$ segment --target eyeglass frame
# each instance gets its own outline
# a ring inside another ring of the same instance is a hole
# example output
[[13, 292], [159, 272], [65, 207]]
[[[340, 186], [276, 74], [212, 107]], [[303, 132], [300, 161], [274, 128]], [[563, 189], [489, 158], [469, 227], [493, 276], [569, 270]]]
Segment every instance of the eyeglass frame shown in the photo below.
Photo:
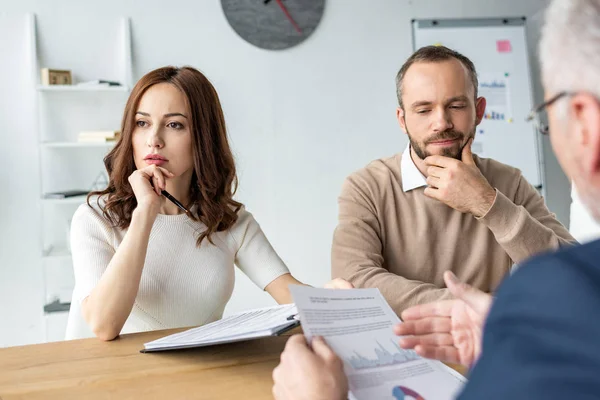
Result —
[[541, 112], [554, 103], [559, 100], [566, 96], [571, 96], [576, 94], [576, 92], [565, 91], [561, 91], [555, 95], [551, 98], [537, 106], [530, 112], [526, 118], [527, 122], [533, 121], [534, 125], [538, 132], [544, 135], [549, 135], [549, 126], [541, 121], [540, 116]]

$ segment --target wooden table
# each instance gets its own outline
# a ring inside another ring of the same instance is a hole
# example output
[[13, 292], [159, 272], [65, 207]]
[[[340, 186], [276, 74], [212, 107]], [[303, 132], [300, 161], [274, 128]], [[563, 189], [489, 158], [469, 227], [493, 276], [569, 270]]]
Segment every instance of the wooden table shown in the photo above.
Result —
[[97, 339], [88, 339], [0, 349], [0, 400], [31, 399], [168, 399], [271, 399], [272, 371], [279, 361], [279, 357], [288, 335], [197, 349], [144, 354], [138, 353], [145, 343], [182, 330], [180, 329], [125, 335], [112, 342], [103, 342]]

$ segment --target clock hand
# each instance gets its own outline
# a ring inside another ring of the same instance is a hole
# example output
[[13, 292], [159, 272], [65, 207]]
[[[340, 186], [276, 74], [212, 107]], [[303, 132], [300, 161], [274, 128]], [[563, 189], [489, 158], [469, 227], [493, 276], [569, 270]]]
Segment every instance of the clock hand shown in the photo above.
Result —
[[300, 28], [296, 23], [283, 3], [282, 0], [276, 0], [276, 2], [282, 10], [295, 29], [299, 34], [302, 34], [302, 30]]

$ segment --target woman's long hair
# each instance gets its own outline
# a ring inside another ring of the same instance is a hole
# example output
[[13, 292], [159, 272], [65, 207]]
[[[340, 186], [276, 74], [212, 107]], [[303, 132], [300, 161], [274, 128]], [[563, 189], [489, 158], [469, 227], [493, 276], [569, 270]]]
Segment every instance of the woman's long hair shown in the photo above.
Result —
[[109, 176], [109, 183], [106, 189], [93, 192], [88, 195], [88, 206], [92, 195], [103, 199], [102, 204], [98, 201], [104, 216], [116, 227], [124, 229], [130, 226], [133, 211], [137, 206], [137, 200], [127, 178], [136, 170], [133, 154], [132, 136], [135, 125], [135, 116], [140, 100], [149, 87], [159, 83], [170, 83], [179, 89], [186, 96], [191, 115], [190, 126], [192, 137], [194, 168], [190, 189], [190, 203], [186, 205], [190, 211], [189, 217], [206, 225], [207, 229], [199, 234], [197, 241], [198, 247], [206, 237], [212, 244], [211, 235], [216, 232], [227, 230], [237, 221], [237, 214], [242, 205], [233, 199], [238, 183], [233, 155], [228, 141], [223, 112], [216, 90], [205, 76], [197, 70], [188, 66], [180, 68], [169, 66], [151, 71], [140, 79], [132, 90], [126, 105], [121, 125], [121, 137], [117, 144], [103, 160]]

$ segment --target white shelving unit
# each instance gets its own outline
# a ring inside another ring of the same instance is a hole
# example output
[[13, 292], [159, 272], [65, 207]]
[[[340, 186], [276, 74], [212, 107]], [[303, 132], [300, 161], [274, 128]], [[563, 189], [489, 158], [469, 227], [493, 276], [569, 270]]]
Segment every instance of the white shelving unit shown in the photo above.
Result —
[[60, 199], [44, 198], [41, 199], [42, 203], [46, 204], [47, 205], [53, 205], [51, 204], [58, 205], [77, 205], [84, 204], [86, 201], [86, 196], [75, 196], [73, 197], [69, 197]]
[[42, 142], [41, 145], [44, 148], [105, 148], [109, 149], [114, 147], [115, 143], [113, 142], [100, 143], [92, 142]]
[[53, 258], [70, 258], [71, 254], [69, 248], [65, 247], [55, 248], [51, 247], [51, 248], [45, 250], [43, 254], [43, 257], [48, 259]]
[[[100, 33], [91, 31], [90, 42], [115, 54], [104, 54], [90, 59], [88, 67], [91, 72], [85, 71], [86, 65], [82, 60], [86, 57], [63, 59], [71, 54], [65, 53], [53, 60], [42, 59], [37, 53], [38, 43], [33, 44], [33, 58], [36, 62], [33, 78], [36, 83], [39, 140], [40, 190], [40, 204], [42, 219], [40, 223], [40, 256], [42, 260], [45, 292], [43, 296], [43, 312], [45, 336], [46, 341], [63, 340], [74, 283], [73, 269], [70, 251], [69, 235], [71, 218], [78, 206], [86, 202], [86, 195], [57, 199], [44, 198], [45, 193], [73, 190], [90, 190], [98, 175], [104, 171], [103, 158], [114, 147], [115, 143], [78, 142], [77, 137], [80, 131], [119, 129], [123, 109], [132, 85], [132, 64], [130, 22], [125, 16], [112, 24], [119, 32]], [[122, 86], [90, 85], [40, 85], [40, 69], [44, 68], [71, 69], [74, 79], [86, 80], [103, 79], [120, 82]], [[37, 41], [34, 15], [32, 15], [32, 39]], [[106, 60], [106, 66], [98, 65], [99, 60]], [[50, 58], [54, 55], [46, 51], [45, 56]]]
[[118, 86], [96, 85], [38, 85], [37, 90], [41, 92], [129, 92], [129, 86]]

